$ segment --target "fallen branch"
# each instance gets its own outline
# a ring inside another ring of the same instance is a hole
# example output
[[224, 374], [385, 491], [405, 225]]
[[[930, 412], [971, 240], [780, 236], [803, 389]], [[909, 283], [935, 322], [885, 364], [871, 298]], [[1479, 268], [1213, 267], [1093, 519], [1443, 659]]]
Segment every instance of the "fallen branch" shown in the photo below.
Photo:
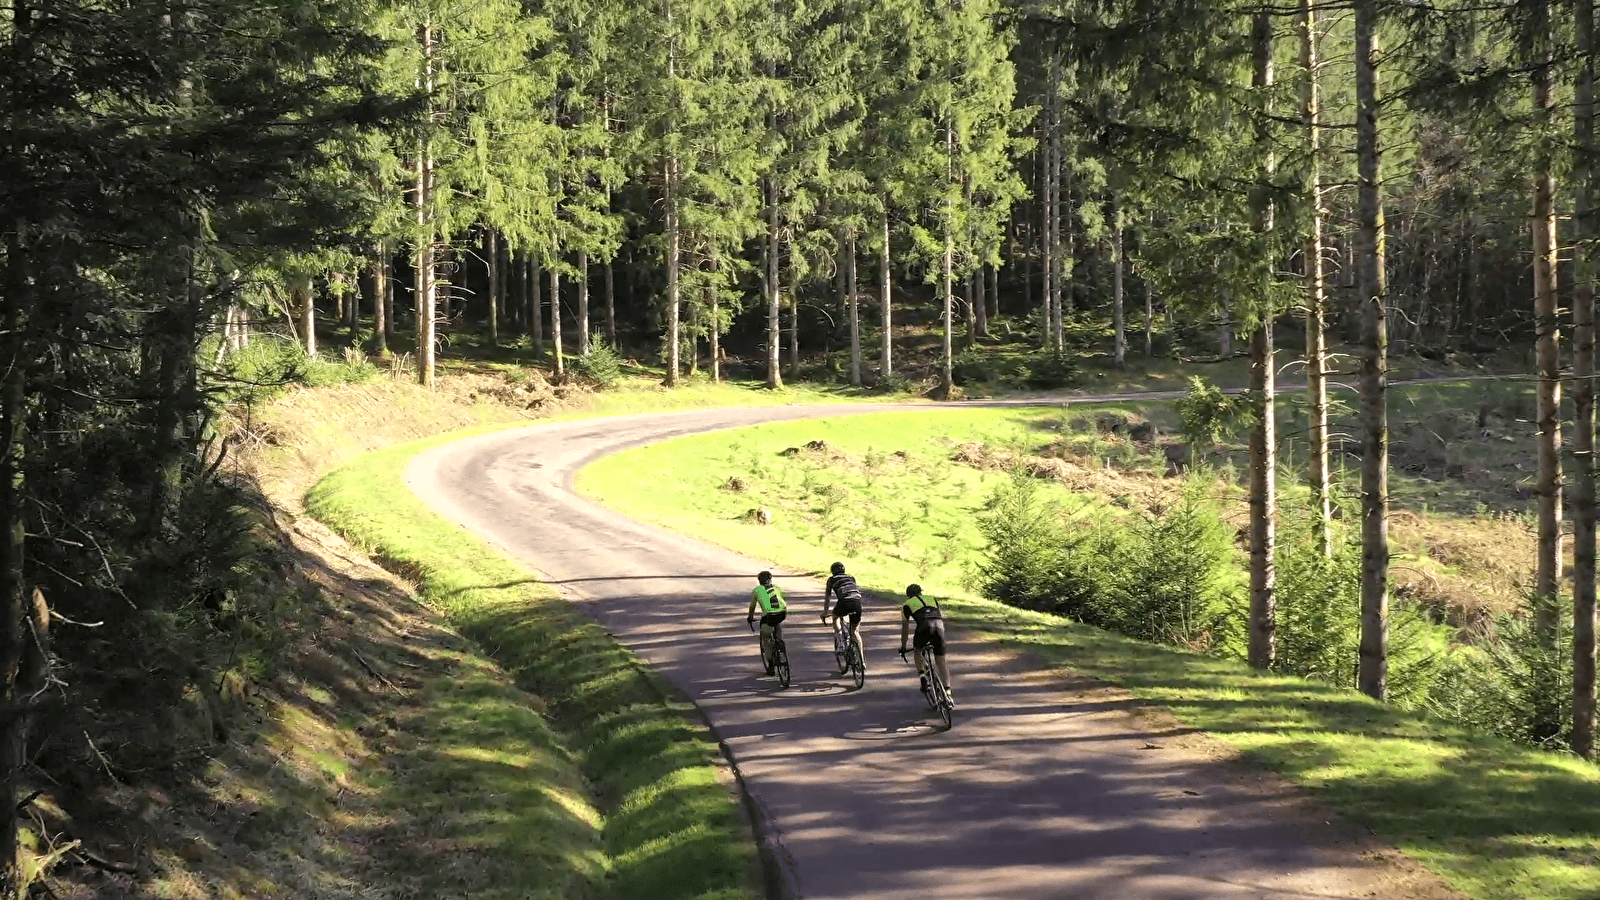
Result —
[[357, 651], [352, 648], [351, 651], [360, 665], [372, 676], [396, 692], [405, 695], [407, 692], [389, 679], [380, 673]]
[[137, 874], [139, 870], [138, 866], [109, 861], [99, 857], [81, 846], [78, 846], [71, 852], [84, 863], [94, 868], [110, 872], [122, 874]]

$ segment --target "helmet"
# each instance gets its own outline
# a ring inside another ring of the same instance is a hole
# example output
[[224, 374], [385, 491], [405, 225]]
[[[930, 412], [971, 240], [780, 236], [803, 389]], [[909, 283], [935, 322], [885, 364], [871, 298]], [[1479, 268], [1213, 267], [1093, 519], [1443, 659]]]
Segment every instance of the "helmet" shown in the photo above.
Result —
[[922, 592], [920, 585], [913, 583], [906, 587], [905, 593], [908, 598], [920, 596]]
[[836, 575], [840, 575], [845, 574], [845, 565], [841, 562], [835, 561], [830, 568], [831, 574]]
[[766, 585], [771, 584], [772, 575], [769, 571], [761, 571], [757, 576], [759, 584]]

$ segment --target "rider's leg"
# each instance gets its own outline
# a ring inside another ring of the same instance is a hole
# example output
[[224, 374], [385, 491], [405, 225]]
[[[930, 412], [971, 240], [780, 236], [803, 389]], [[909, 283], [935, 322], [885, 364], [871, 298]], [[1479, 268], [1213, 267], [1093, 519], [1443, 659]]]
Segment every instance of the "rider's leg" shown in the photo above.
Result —
[[864, 666], [866, 655], [864, 640], [860, 627], [859, 619], [852, 615], [849, 627], [851, 632], [854, 636], [856, 641], [859, 658]]
[[935, 654], [934, 659], [934, 666], [941, 680], [948, 690], [951, 686], [951, 682], [945, 653], [940, 652]]

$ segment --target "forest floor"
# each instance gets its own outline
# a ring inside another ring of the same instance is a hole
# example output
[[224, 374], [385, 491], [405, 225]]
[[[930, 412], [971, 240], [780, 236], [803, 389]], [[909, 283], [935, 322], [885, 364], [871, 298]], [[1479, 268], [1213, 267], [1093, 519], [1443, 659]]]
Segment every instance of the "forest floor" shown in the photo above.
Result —
[[[1295, 678], [1263, 677], [1235, 660], [1171, 650], [979, 598], [973, 577], [982, 541], [976, 521], [1013, 464], [1020, 461], [1039, 477], [1042, 488], [1086, 529], [1144, 514], [1174, 501], [1184, 481], [1169, 475], [1160, 439], [1135, 441], [1130, 426], [1153, 421], [1170, 428], [1170, 403], [1065, 404], [1055, 409], [959, 408], [783, 422], [684, 437], [601, 458], [577, 475], [578, 490], [639, 519], [741, 552], [756, 552], [792, 572], [818, 573], [840, 558], [873, 594], [873, 642], [884, 642], [898, 587], [914, 580], [953, 605], [954, 621], [1007, 646], [1023, 649], [1045, 666], [1102, 678], [1174, 713], [1187, 726], [1221, 737], [1257, 766], [1289, 776], [1322, 800], [1441, 874], [1468, 897], [1501, 900], [1531, 896], [1581, 900], [1600, 895], [1600, 831], [1587, 806], [1600, 800], [1600, 769], [1569, 756], [1532, 750], [1393, 706], [1375, 705], [1353, 690]], [[1394, 420], [1405, 424], [1408, 406], [1448, 459], [1424, 463], [1428, 447], [1396, 447], [1396, 592], [1430, 608], [1456, 629], [1467, 630], [1518, 602], [1517, 586], [1534, 545], [1518, 508], [1521, 477], [1499, 432], [1511, 432], [1524, 460], [1531, 441], [1516, 418], [1523, 393], [1511, 389], [1491, 407], [1481, 436], [1477, 424], [1481, 385], [1428, 384], [1401, 391]], [[1236, 447], [1224, 447], [1209, 463], [1218, 477], [1209, 490], [1241, 532], [1245, 521]], [[1279, 533], [1302, 528], [1303, 515], [1290, 506]], [[751, 509], [768, 510], [767, 525], [750, 517]]]

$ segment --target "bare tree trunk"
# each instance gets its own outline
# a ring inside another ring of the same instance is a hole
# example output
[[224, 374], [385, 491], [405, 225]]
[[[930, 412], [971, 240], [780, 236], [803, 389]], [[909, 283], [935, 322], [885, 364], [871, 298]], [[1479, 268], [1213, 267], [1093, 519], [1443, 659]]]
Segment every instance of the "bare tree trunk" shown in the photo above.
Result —
[[1231, 287], [1224, 287], [1221, 294], [1221, 319], [1218, 332], [1219, 352], [1219, 357], [1223, 359], [1231, 359], [1234, 355], [1232, 343], [1232, 332], [1233, 297]]
[[1127, 342], [1125, 316], [1124, 289], [1123, 231], [1120, 208], [1114, 195], [1110, 205], [1114, 261], [1113, 273], [1114, 365], [1118, 368], [1125, 368]]
[[501, 305], [500, 288], [499, 244], [497, 232], [492, 228], [485, 228], [484, 245], [488, 284], [488, 304], [487, 319], [490, 347], [499, 347], [499, 317]]
[[1318, 27], [1314, 0], [1299, 0], [1302, 35], [1303, 109], [1310, 166], [1310, 220], [1305, 249], [1306, 357], [1310, 453], [1309, 476], [1318, 541], [1324, 556], [1332, 556], [1327, 373], [1325, 310], [1325, 278], [1323, 254], [1323, 176], [1320, 164], [1321, 142], [1319, 65], [1317, 51]]
[[535, 359], [544, 359], [544, 343], [543, 280], [542, 267], [537, 259], [530, 254], [528, 259], [529, 305], [530, 336]]
[[988, 275], [987, 266], [980, 266], [974, 274], [974, 284], [975, 290], [972, 298], [973, 310], [975, 317], [975, 334], [979, 337], [987, 337], [989, 332], [988, 323], [988, 304], [986, 294]]
[[881, 237], [880, 276], [881, 280], [880, 295], [882, 338], [880, 373], [880, 379], [887, 379], [892, 373], [892, 305], [891, 290], [892, 284], [890, 227], [887, 191], [881, 193], [884, 205], [881, 223], [882, 233]]
[[1574, 443], [1575, 481], [1574, 550], [1575, 556], [1574, 589], [1572, 750], [1581, 757], [1593, 758], [1596, 711], [1596, 479], [1594, 451], [1595, 433], [1595, 239], [1600, 236], [1600, 218], [1596, 212], [1594, 109], [1594, 27], [1593, 0], [1572, 0], [1578, 45], [1578, 76], [1575, 95], [1575, 138], [1579, 159], [1575, 174], [1580, 182], [1574, 254], [1575, 280], [1573, 289], [1574, 357]]
[[604, 272], [604, 286], [606, 309], [606, 331], [608, 344], [615, 349], [617, 342], [617, 331], [616, 326], [615, 303], [614, 260], [608, 260], [605, 265]]
[[[433, 170], [430, 139], [424, 135], [418, 154], [415, 198], [418, 230], [418, 242], [416, 268], [416, 342], [418, 379], [423, 386], [431, 388], [434, 384], [435, 368], [435, 227], [431, 213]], [[434, 61], [435, 39], [431, 25], [425, 23], [421, 30], [423, 57], [422, 89], [429, 100], [430, 119], [432, 115], [432, 92], [434, 88]]]
[[[1539, 596], [1553, 599], [1559, 595], [1562, 572], [1562, 516], [1559, 328], [1556, 277], [1556, 219], [1552, 162], [1547, 152], [1541, 152], [1535, 160], [1533, 214], [1534, 279], [1537, 369], [1539, 374], [1537, 413], [1538, 426], [1537, 445], [1538, 547], [1535, 590]], [[1543, 58], [1533, 73], [1534, 107], [1537, 114], [1547, 113], [1551, 107], [1551, 77], [1548, 45], [1539, 48]], [[1546, 642], [1553, 643], [1558, 628], [1554, 605], [1541, 604], [1535, 625]], [[1548, 3], [1535, 3], [1536, 30], [1541, 42], [1548, 41]]]
[[859, 310], [859, 294], [857, 280], [857, 246], [855, 237], [851, 235], [846, 242], [845, 278], [847, 294], [850, 342], [850, 383], [855, 386], [860, 386], [862, 382], [862, 353]]
[[677, 387], [680, 369], [680, 329], [681, 292], [680, 283], [681, 246], [681, 224], [677, 210], [678, 195], [676, 179], [676, 159], [669, 159], [666, 164], [668, 253], [667, 330], [666, 334], [668, 371], [665, 382], [668, 387]]
[[589, 289], [589, 258], [587, 252], [580, 250], [577, 255], [578, 275], [577, 285], [578, 295], [577, 314], [579, 330], [578, 337], [578, 351], [580, 356], [587, 356], [590, 350]]
[[1365, 434], [1362, 459], [1363, 541], [1361, 600], [1362, 605], [1358, 684], [1361, 691], [1380, 701], [1386, 697], [1387, 667], [1387, 589], [1390, 551], [1387, 524], [1388, 500], [1387, 355], [1385, 243], [1381, 181], [1381, 147], [1379, 141], [1379, 60], [1376, 33], [1378, 0], [1355, 0], [1355, 20], [1358, 182], [1357, 285], [1365, 326], [1360, 377], [1362, 417]]
[[953, 165], [954, 149], [954, 124], [947, 116], [946, 123], [947, 178], [943, 229], [944, 245], [942, 269], [943, 315], [943, 355], [941, 365], [941, 385], [942, 399], [949, 400], [954, 394], [953, 375], [953, 267], [954, 257], [953, 234], [953, 200], [951, 196], [954, 179]]
[[318, 350], [315, 331], [315, 304], [311, 276], [295, 275], [291, 281], [290, 292], [292, 303], [300, 315], [302, 336], [305, 352], [308, 357], [315, 357]]
[[788, 245], [790, 263], [789, 320], [789, 376], [791, 380], [798, 381], [800, 377], [800, 349], [799, 334], [800, 326], [798, 297], [800, 290], [800, 284], [795, 265], [795, 251], [792, 241]]
[[1141, 285], [1144, 301], [1144, 354], [1146, 358], [1154, 358], [1153, 345], [1153, 327], [1154, 317], [1153, 294], [1152, 286], [1147, 278], [1141, 278]]
[[382, 295], [382, 301], [384, 308], [384, 316], [382, 326], [380, 350], [386, 355], [389, 351], [389, 347], [395, 340], [395, 304], [396, 282], [392, 273], [392, 252], [387, 243], [380, 244], [379, 265], [384, 275], [385, 290]]
[[[1262, 297], [1251, 342], [1251, 389], [1258, 405], [1251, 440], [1250, 508], [1251, 530], [1251, 602], [1249, 660], [1253, 668], [1268, 669], [1275, 665], [1276, 637], [1276, 440], [1274, 314], [1269, 297]], [[1253, 25], [1253, 87], [1265, 96], [1274, 81], [1271, 14], [1257, 13]], [[1275, 165], [1269, 138], [1263, 125], [1257, 143], [1266, 152], [1263, 161], [1264, 176], [1270, 181]], [[1257, 229], [1264, 234], [1274, 229], [1273, 210], [1270, 200], [1257, 213]]]
[[[0, 602], [5, 610], [0, 629], [4, 682], [0, 684], [0, 700], [9, 709], [19, 709], [29, 702], [18, 677], [26, 647], [28, 586], [25, 577], [26, 496], [24, 488], [27, 346], [24, 331], [30, 299], [31, 278], [26, 268], [26, 253], [21, 243], [28, 227], [20, 217], [7, 222], [4, 291], [0, 291], [0, 413], [0, 537]], [[0, 730], [0, 851], [0, 899], [19, 900], [28, 892], [19, 863], [19, 823], [16, 809], [18, 778], [27, 763], [23, 716], [14, 716]], [[14, 4], [14, 23], [19, 34], [29, 32], [31, 11], [26, 3]]]
[[549, 328], [552, 345], [553, 373], [557, 378], [565, 376], [565, 361], [564, 357], [561, 312], [561, 276], [558, 269], [552, 267], [549, 271], [550, 286], [549, 297]]
[[1045, 333], [1043, 344], [1058, 353], [1062, 348], [1057, 338], [1061, 312], [1060, 267], [1058, 261], [1060, 250], [1060, 161], [1059, 138], [1060, 128], [1059, 113], [1060, 58], [1058, 52], [1052, 54], [1049, 85], [1050, 95], [1046, 102], [1047, 125], [1044, 178], [1045, 209], [1043, 219], [1042, 264], [1044, 272], [1045, 315], [1044, 322]]
[[999, 281], [999, 265], [989, 267], [990, 278], [991, 278], [989, 295], [989, 322], [999, 318]]
[[[717, 288], [713, 286], [708, 289], [710, 317], [709, 337], [710, 363], [713, 382], [721, 382], [720, 356], [721, 358], [719, 300]], [[721, 270], [720, 260], [713, 255], [712, 262], [713, 272]]]
[[374, 331], [375, 351], [379, 358], [387, 358], [389, 354], [386, 337], [386, 333], [390, 326], [388, 318], [387, 298], [389, 291], [389, 276], [386, 252], [384, 243], [379, 241], [370, 270], [373, 287]]
[[768, 199], [766, 239], [764, 243], [765, 255], [765, 288], [767, 296], [767, 388], [772, 389], [782, 388], [781, 360], [781, 294], [779, 280], [778, 240], [779, 236], [775, 188], [769, 180], [767, 184]]

